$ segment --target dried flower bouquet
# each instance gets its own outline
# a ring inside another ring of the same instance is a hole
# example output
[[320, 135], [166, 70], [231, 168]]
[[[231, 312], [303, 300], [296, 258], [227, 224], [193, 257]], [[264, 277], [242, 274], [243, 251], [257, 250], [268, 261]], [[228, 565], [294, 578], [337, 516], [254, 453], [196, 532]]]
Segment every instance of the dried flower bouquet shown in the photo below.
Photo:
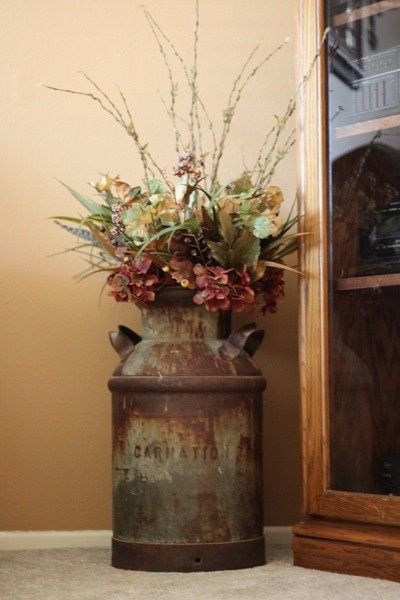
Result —
[[[177, 285], [194, 290], [193, 301], [211, 311], [223, 310], [244, 311], [260, 307], [263, 312], [276, 312], [278, 302], [284, 295], [284, 270], [292, 270], [283, 260], [297, 248], [298, 234], [289, 232], [299, 219], [291, 215], [284, 221], [280, 216], [283, 193], [271, 183], [277, 166], [283, 160], [295, 142], [293, 130], [286, 134], [287, 126], [294, 111], [296, 95], [290, 99], [285, 110], [266, 135], [254, 165], [235, 180], [223, 185], [219, 181], [219, 169], [237, 106], [248, 83], [271, 58], [280, 50], [287, 40], [252, 67], [257, 46], [244, 63], [232, 85], [219, 136], [198, 90], [198, 50], [199, 8], [197, 0], [192, 63], [191, 69], [174, 44], [146, 9], [145, 14], [167, 70], [170, 84], [170, 103], [163, 102], [172, 124], [177, 160], [172, 180], [154, 159], [147, 144], [141, 140], [125, 95], [119, 90], [120, 103], [115, 102], [89, 75], [82, 74], [92, 87], [91, 92], [69, 90], [47, 86], [53, 90], [86, 96], [93, 100], [121, 126], [134, 142], [142, 163], [144, 174], [143, 184], [132, 186], [114, 175], [106, 174], [96, 183], [91, 184], [97, 197], [96, 201], [65, 186], [87, 211], [86, 217], [54, 217], [56, 223], [76, 237], [77, 245], [68, 250], [82, 254], [90, 266], [81, 278], [100, 272], [106, 272], [110, 295], [120, 302], [131, 302], [142, 306], [153, 301], [164, 286]], [[191, 94], [188, 119], [178, 116], [176, 106], [178, 86], [171, 64], [171, 57], [179, 62]], [[211, 151], [207, 153], [203, 147], [206, 134], [211, 143]], [[306, 82], [311, 72], [312, 66], [300, 85]], [[180, 128], [181, 122], [187, 128], [184, 133]]]

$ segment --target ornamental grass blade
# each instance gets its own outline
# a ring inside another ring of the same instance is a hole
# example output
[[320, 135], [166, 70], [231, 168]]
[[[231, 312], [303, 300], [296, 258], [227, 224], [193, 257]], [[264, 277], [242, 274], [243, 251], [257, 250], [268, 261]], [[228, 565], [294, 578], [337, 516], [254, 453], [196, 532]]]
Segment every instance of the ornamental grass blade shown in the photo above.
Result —
[[69, 186], [57, 178], [56, 178], [58, 182], [62, 184], [74, 197], [79, 202], [93, 215], [100, 215], [109, 216], [110, 210], [108, 207], [100, 205], [85, 196], [84, 196], [77, 192]]
[[98, 306], [100, 307], [102, 306], [102, 302], [104, 294], [104, 292], [107, 286], [107, 279], [106, 279], [101, 287], [99, 294], [98, 301]]
[[284, 238], [277, 238], [273, 241], [263, 248], [262, 253], [265, 257], [272, 253], [273, 253], [274, 249], [277, 253], [279, 253], [290, 244], [295, 240], [297, 245], [297, 238], [310, 234], [307, 232], [301, 232], [289, 235]]
[[288, 231], [297, 223], [298, 223], [301, 217], [297, 215], [298, 216], [296, 216], [292, 218], [288, 218], [284, 224], [281, 231], [277, 237], [280, 238], [285, 235], [287, 231]]
[[285, 270], [296, 273], [300, 275], [304, 274], [300, 271], [292, 267], [290, 267], [282, 263], [271, 261], [265, 260], [267, 261], [263, 261], [265, 264], [265, 266], [275, 268], [282, 270]]
[[298, 249], [298, 239], [294, 239], [285, 244], [281, 249], [279, 249], [273, 257], [270, 257], [276, 259], [274, 260], [279, 260], [283, 258], [288, 255], [292, 254], [294, 252]]
[[164, 236], [164, 235], [171, 234], [180, 229], [190, 229], [194, 227], [196, 223], [192, 221], [186, 221], [185, 223], [181, 223], [177, 225], [166, 227], [149, 238], [141, 248], [137, 251], [136, 257], [142, 254], [147, 247], [153, 242]]
[[281, 249], [277, 253], [277, 257], [281, 258], [290, 254], [298, 249], [299, 243], [298, 238], [303, 237], [307, 235], [310, 235], [311, 231], [306, 231], [301, 233], [296, 233], [289, 237], [288, 243], [282, 245]]
[[48, 217], [56, 222], [58, 221], [56, 220], [61, 220], [78, 224], [82, 225], [83, 222], [84, 224], [84, 219], [76, 217], [64, 216], [54, 216], [52, 217]]
[[107, 216], [105, 215], [92, 215], [92, 214], [85, 217], [75, 217], [60, 215], [50, 217], [48, 219], [65, 221], [74, 223], [79, 224], [83, 224], [89, 219], [92, 221], [97, 221], [103, 223], [110, 224], [112, 223], [111, 218], [111, 214]]
[[76, 246], [59, 251], [46, 256], [50, 258], [64, 254], [71, 252], [75, 252], [79, 251], [84, 248], [93, 248], [93, 244], [92, 243], [88, 243], [84, 244], [80, 244]]
[[110, 268], [100, 268], [102, 269], [97, 269], [88, 273], [77, 279], [77, 284], [85, 279], [86, 279], [92, 275], [102, 272], [109, 271], [114, 271], [114, 269]]

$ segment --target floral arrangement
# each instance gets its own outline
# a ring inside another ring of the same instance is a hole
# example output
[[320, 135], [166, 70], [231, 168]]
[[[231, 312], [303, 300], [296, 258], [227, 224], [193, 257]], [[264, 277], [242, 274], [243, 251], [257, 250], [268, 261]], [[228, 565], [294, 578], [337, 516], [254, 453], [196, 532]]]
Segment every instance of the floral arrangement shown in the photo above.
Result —
[[[89, 92], [69, 90], [47, 86], [51, 89], [86, 96], [93, 100], [117, 122], [133, 140], [142, 162], [144, 178], [140, 185], [130, 185], [116, 175], [106, 174], [91, 185], [96, 196], [96, 201], [65, 186], [87, 211], [86, 215], [77, 217], [63, 216], [53, 217], [56, 223], [75, 236], [78, 244], [68, 250], [82, 254], [90, 266], [81, 278], [100, 272], [106, 272], [109, 293], [117, 302], [132, 302], [142, 307], [153, 301], [164, 286], [179, 286], [193, 290], [193, 301], [211, 311], [223, 310], [244, 311], [259, 307], [263, 313], [276, 312], [278, 303], [284, 294], [284, 270], [295, 270], [285, 264], [284, 259], [296, 249], [299, 234], [289, 232], [298, 220], [290, 215], [285, 221], [280, 216], [283, 194], [272, 182], [276, 168], [294, 144], [294, 132], [284, 133], [295, 108], [295, 96], [290, 99], [284, 112], [266, 134], [253, 168], [248, 168], [236, 179], [225, 184], [218, 181], [219, 168], [237, 106], [248, 83], [286, 42], [251, 67], [257, 47], [250, 54], [233, 83], [227, 106], [223, 111], [221, 132], [219, 138], [198, 89], [198, 49], [199, 9], [197, 1], [194, 34], [193, 65], [190, 69], [173, 43], [146, 9], [145, 14], [168, 72], [170, 84], [170, 100], [164, 104], [172, 125], [177, 161], [170, 177], [157, 163], [146, 144], [140, 138], [125, 95], [119, 90], [120, 103], [115, 102], [92, 78], [82, 73], [94, 90]], [[176, 112], [178, 88], [171, 64], [171, 56], [181, 66], [190, 94], [189, 117], [183, 120]], [[205, 128], [213, 149], [207, 153], [204, 149]], [[187, 129], [183, 133], [178, 125], [182, 121]], [[308, 79], [311, 70], [304, 76], [301, 86]]]

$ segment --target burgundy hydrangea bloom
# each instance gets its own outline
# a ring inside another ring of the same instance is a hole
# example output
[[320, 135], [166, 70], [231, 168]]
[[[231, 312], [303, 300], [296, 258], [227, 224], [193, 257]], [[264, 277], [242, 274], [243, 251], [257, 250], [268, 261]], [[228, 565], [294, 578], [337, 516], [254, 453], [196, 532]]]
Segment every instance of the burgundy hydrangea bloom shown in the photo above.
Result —
[[212, 312], [220, 310], [229, 310], [231, 306], [230, 296], [231, 290], [228, 284], [228, 274], [230, 270], [219, 266], [213, 267], [207, 267], [197, 264], [193, 269], [196, 276], [195, 282], [200, 291], [195, 294], [193, 301], [197, 304], [204, 305], [206, 309]]
[[184, 287], [191, 289], [195, 289], [196, 285], [195, 284], [194, 266], [192, 262], [188, 260], [184, 259], [178, 254], [174, 254], [171, 259], [169, 263], [170, 270], [170, 274], [171, 278]]
[[193, 270], [196, 276], [196, 284], [199, 288], [203, 288], [211, 283], [215, 284], [226, 285], [228, 282], [228, 274], [230, 271], [230, 269], [225, 269], [220, 266], [205, 267], [200, 264], [196, 264]]
[[196, 275], [196, 287], [201, 289], [194, 297], [194, 302], [198, 304], [203, 304], [209, 311], [226, 310], [233, 310], [237, 312], [241, 312], [249, 309], [254, 302], [255, 298], [255, 293], [251, 285], [251, 280], [245, 266], [242, 271], [237, 271], [233, 269], [225, 269], [219, 266], [213, 267], [205, 267], [199, 264], [194, 267], [194, 272]]
[[149, 272], [154, 268], [150, 259], [141, 257], [129, 263], [121, 265], [108, 277], [107, 282], [111, 288], [109, 295], [119, 302], [134, 302], [145, 303], [155, 300], [155, 295], [154, 288], [159, 281], [158, 275], [154, 272]]
[[241, 272], [235, 271], [232, 276], [231, 299], [231, 309], [237, 312], [241, 312], [249, 309], [254, 302], [255, 298], [255, 294], [254, 290], [251, 286], [251, 280], [246, 268], [245, 266]]
[[267, 268], [262, 278], [255, 283], [256, 293], [262, 297], [264, 304], [261, 309], [263, 316], [267, 313], [276, 313], [278, 309], [278, 303], [284, 296], [284, 274], [283, 270], [272, 268]]

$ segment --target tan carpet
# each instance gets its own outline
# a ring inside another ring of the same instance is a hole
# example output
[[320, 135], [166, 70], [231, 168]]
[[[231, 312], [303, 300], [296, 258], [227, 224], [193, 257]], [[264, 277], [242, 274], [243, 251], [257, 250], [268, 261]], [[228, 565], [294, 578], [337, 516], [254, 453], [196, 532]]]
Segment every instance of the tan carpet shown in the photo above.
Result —
[[276, 546], [270, 548], [268, 565], [247, 570], [188, 574], [157, 574], [117, 570], [109, 566], [109, 551], [102, 549], [77, 549], [0, 552], [0, 600], [209, 600], [400, 600], [400, 584], [389, 582], [313, 571], [291, 566], [290, 549]]

